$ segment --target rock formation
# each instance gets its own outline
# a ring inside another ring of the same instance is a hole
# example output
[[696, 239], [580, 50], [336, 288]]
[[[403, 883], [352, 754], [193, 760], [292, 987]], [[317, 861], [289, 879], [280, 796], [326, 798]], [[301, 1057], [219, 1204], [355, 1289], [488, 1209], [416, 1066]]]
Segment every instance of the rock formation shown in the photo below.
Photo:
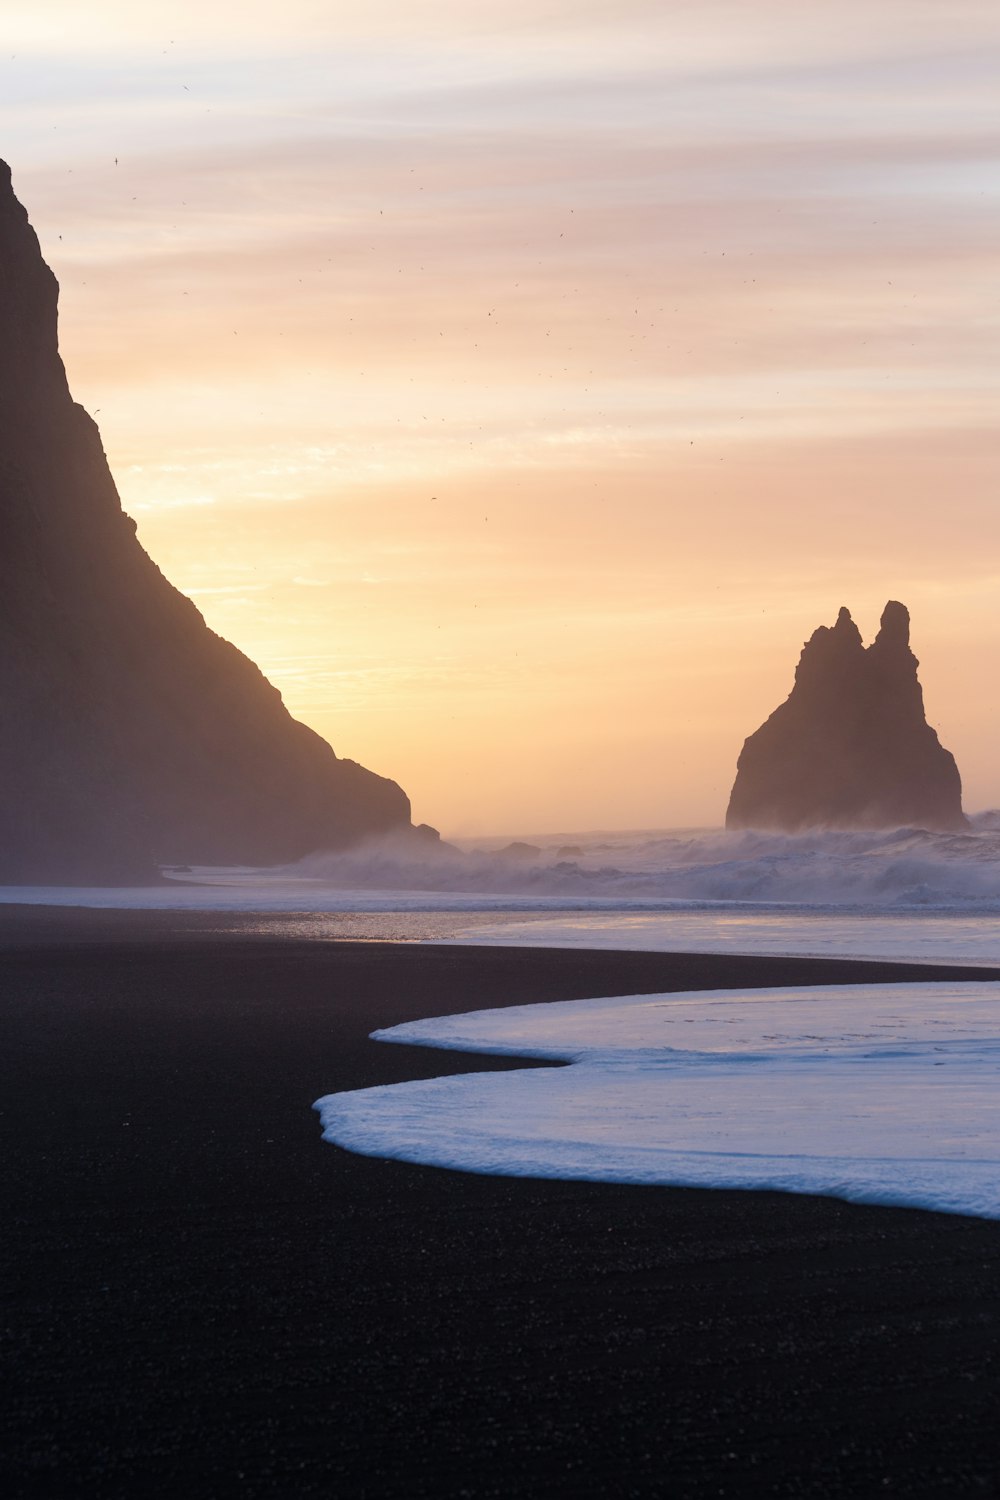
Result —
[[901, 603], [890, 601], [883, 612], [879, 634], [867, 650], [847, 609], [843, 607], [833, 628], [819, 627], [804, 646], [790, 696], [744, 744], [726, 818], [727, 828], [753, 827], [794, 831], [815, 827], [862, 828], [906, 826], [950, 830], [967, 827], [961, 806], [961, 782], [955, 761], [926, 721], [916, 659], [909, 648], [909, 613]]
[[135, 525], [123, 512], [94, 421], [71, 398], [57, 346], [57, 284], [11, 186], [9, 167], [0, 162], [0, 832], [0, 882], [148, 879], [158, 863], [273, 864], [325, 847], [341, 847], [366, 834], [409, 827], [409, 801], [397, 785], [337, 756], [322, 738], [290, 717], [277, 691], [249, 659], [209, 630], [195, 606], [165, 580], [136, 539]]

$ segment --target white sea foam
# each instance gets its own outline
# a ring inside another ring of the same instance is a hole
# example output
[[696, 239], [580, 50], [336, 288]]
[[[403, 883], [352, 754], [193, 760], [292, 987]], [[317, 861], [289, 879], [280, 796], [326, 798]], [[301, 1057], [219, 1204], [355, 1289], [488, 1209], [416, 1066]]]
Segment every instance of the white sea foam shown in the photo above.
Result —
[[314, 902], [371, 891], [391, 901], [452, 900], [485, 909], [516, 899], [550, 906], [634, 910], [731, 905], [786, 905], [864, 909], [962, 909], [1000, 913], [1000, 834], [988, 814], [970, 832], [945, 834], [912, 829], [865, 832], [829, 831], [795, 835], [713, 829], [538, 836], [519, 849], [499, 847], [501, 840], [436, 845], [391, 837], [370, 840], [351, 850], [317, 854], [284, 868], [167, 869], [168, 885], [147, 888], [1, 887], [2, 900], [119, 901], [132, 906], [273, 903]]
[[430, 1019], [374, 1033], [378, 1040], [571, 1062], [571, 1067], [462, 1075], [325, 1096], [317, 1102], [326, 1139], [360, 1153], [482, 1173], [724, 1188], [773, 1189], [998, 1218], [1000, 1214], [1000, 984], [832, 987], [631, 997], [527, 1006]]
[[[283, 869], [202, 869], [168, 872], [167, 883], [144, 889], [2, 887], [0, 902], [119, 908], [313, 914], [445, 913], [469, 916], [463, 940], [548, 945], [919, 959], [930, 962], [1000, 963], [1000, 833], [986, 816], [966, 834], [934, 834], [918, 830], [790, 835], [715, 830], [545, 836], [531, 840], [535, 850], [497, 848], [498, 841], [466, 844], [462, 849], [393, 838], [376, 839], [348, 852], [316, 855]], [[333, 935], [337, 925], [312, 924], [310, 935]], [[511, 913], [524, 914], [523, 927], [510, 922]]]
[[543, 836], [527, 840], [520, 853], [491, 841], [420, 848], [391, 839], [376, 840], [346, 853], [312, 855], [289, 871], [341, 889], [446, 892], [481, 901], [511, 896], [577, 905], [643, 910], [655, 905], [790, 904], [823, 907], [1000, 910], [1000, 836], [988, 816], [968, 832], [943, 834], [911, 829], [858, 832], [830, 830], [796, 835], [712, 829], [656, 832]]

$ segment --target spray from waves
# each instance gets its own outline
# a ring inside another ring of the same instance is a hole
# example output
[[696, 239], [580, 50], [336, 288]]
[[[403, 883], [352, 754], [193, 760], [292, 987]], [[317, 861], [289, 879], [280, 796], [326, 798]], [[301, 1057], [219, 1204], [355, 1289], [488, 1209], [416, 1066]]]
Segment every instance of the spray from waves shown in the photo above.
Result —
[[981, 913], [1000, 912], [1000, 830], [987, 814], [967, 832], [942, 834], [913, 829], [862, 832], [830, 830], [795, 835], [752, 831], [697, 830], [549, 837], [502, 847], [414, 844], [413, 840], [384, 838], [344, 852], [313, 855], [289, 868], [289, 873], [341, 889], [438, 892], [471, 897], [508, 897], [618, 906], [746, 904], [873, 909], [971, 909]]

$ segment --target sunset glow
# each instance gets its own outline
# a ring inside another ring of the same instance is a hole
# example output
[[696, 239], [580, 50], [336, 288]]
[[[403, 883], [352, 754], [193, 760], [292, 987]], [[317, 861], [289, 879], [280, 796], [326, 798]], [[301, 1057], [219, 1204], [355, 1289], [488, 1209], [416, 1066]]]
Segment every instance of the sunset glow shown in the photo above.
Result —
[[449, 833], [720, 824], [741, 743], [788, 691], [801, 641], [847, 603], [867, 640], [888, 597], [908, 604], [930, 720], [958, 759], [970, 810], [1000, 803], [1000, 719], [992, 686], [1000, 669], [997, 258], [1000, 115], [992, 61], [1000, 17], [987, 2], [661, 3], [322, 4], [14, 5], [1, 0], [0, 148], [61, 285], [61, 345], [75, 397], [97, 418], [124, 503], [157, 564], [280, 688], [289, 707], [345, 755], [401, 782], [421, 819]]

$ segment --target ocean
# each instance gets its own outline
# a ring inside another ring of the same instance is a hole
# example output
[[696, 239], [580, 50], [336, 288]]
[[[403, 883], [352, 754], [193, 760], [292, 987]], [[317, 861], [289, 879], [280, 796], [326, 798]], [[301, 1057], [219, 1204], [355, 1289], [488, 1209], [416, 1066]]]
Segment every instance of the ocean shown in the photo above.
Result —
[[569, 1067], [470, 1073], [328, 1095], [316, 1102], [327, 1140], [357, 1152], [484, 1174], [822, 1194], [856, 1201], [1000, 1218], [1000, 983], [948, 983], [808, 987], [632, 996], [487, 1010], [409, 1023], [373, 1034], [379, 1041], [546, 1059]]
[[[440, 1016], [375, 1035], [381, 1040], [541, 1057], [574, 1065], [434, 1079], [326, 1096], [317, 1102], [326, 1138], [353, 1151], [478, 1172], [795, 1191], [1000, 1218], [1000, 983], [970, 981], [636, 996]], [[168, 909], [252, 915], [255, 930], [307, 937], [887, 959], [1000, 967], [1000, 819], [983, 814], [966, 833], [942, 834], [913, 829], [787, 835], [696, 829], [554, 834], [423, 847], [389, 838], [278, 869], [177, 870], [147, 889], [1, 888], [0, 901], [73, 906]]]
[[345, 853], [316, 855], [281, 869], [200, 869], [169, 872], [163, 884], [146, 888], [3, 887], [0, 902], [255, 913], [266, 930], [269, 916], [302, 917], [301, 936], [440, 941], [905, 959], [1000, 964], [1000, 817], [983, 813], [966, 833], [935, 833], [914, 829], [867, 832], [829, 831], [798, 835], [694, 829], [564, 833], [470, 840], [421, 848], [386, 837]]

